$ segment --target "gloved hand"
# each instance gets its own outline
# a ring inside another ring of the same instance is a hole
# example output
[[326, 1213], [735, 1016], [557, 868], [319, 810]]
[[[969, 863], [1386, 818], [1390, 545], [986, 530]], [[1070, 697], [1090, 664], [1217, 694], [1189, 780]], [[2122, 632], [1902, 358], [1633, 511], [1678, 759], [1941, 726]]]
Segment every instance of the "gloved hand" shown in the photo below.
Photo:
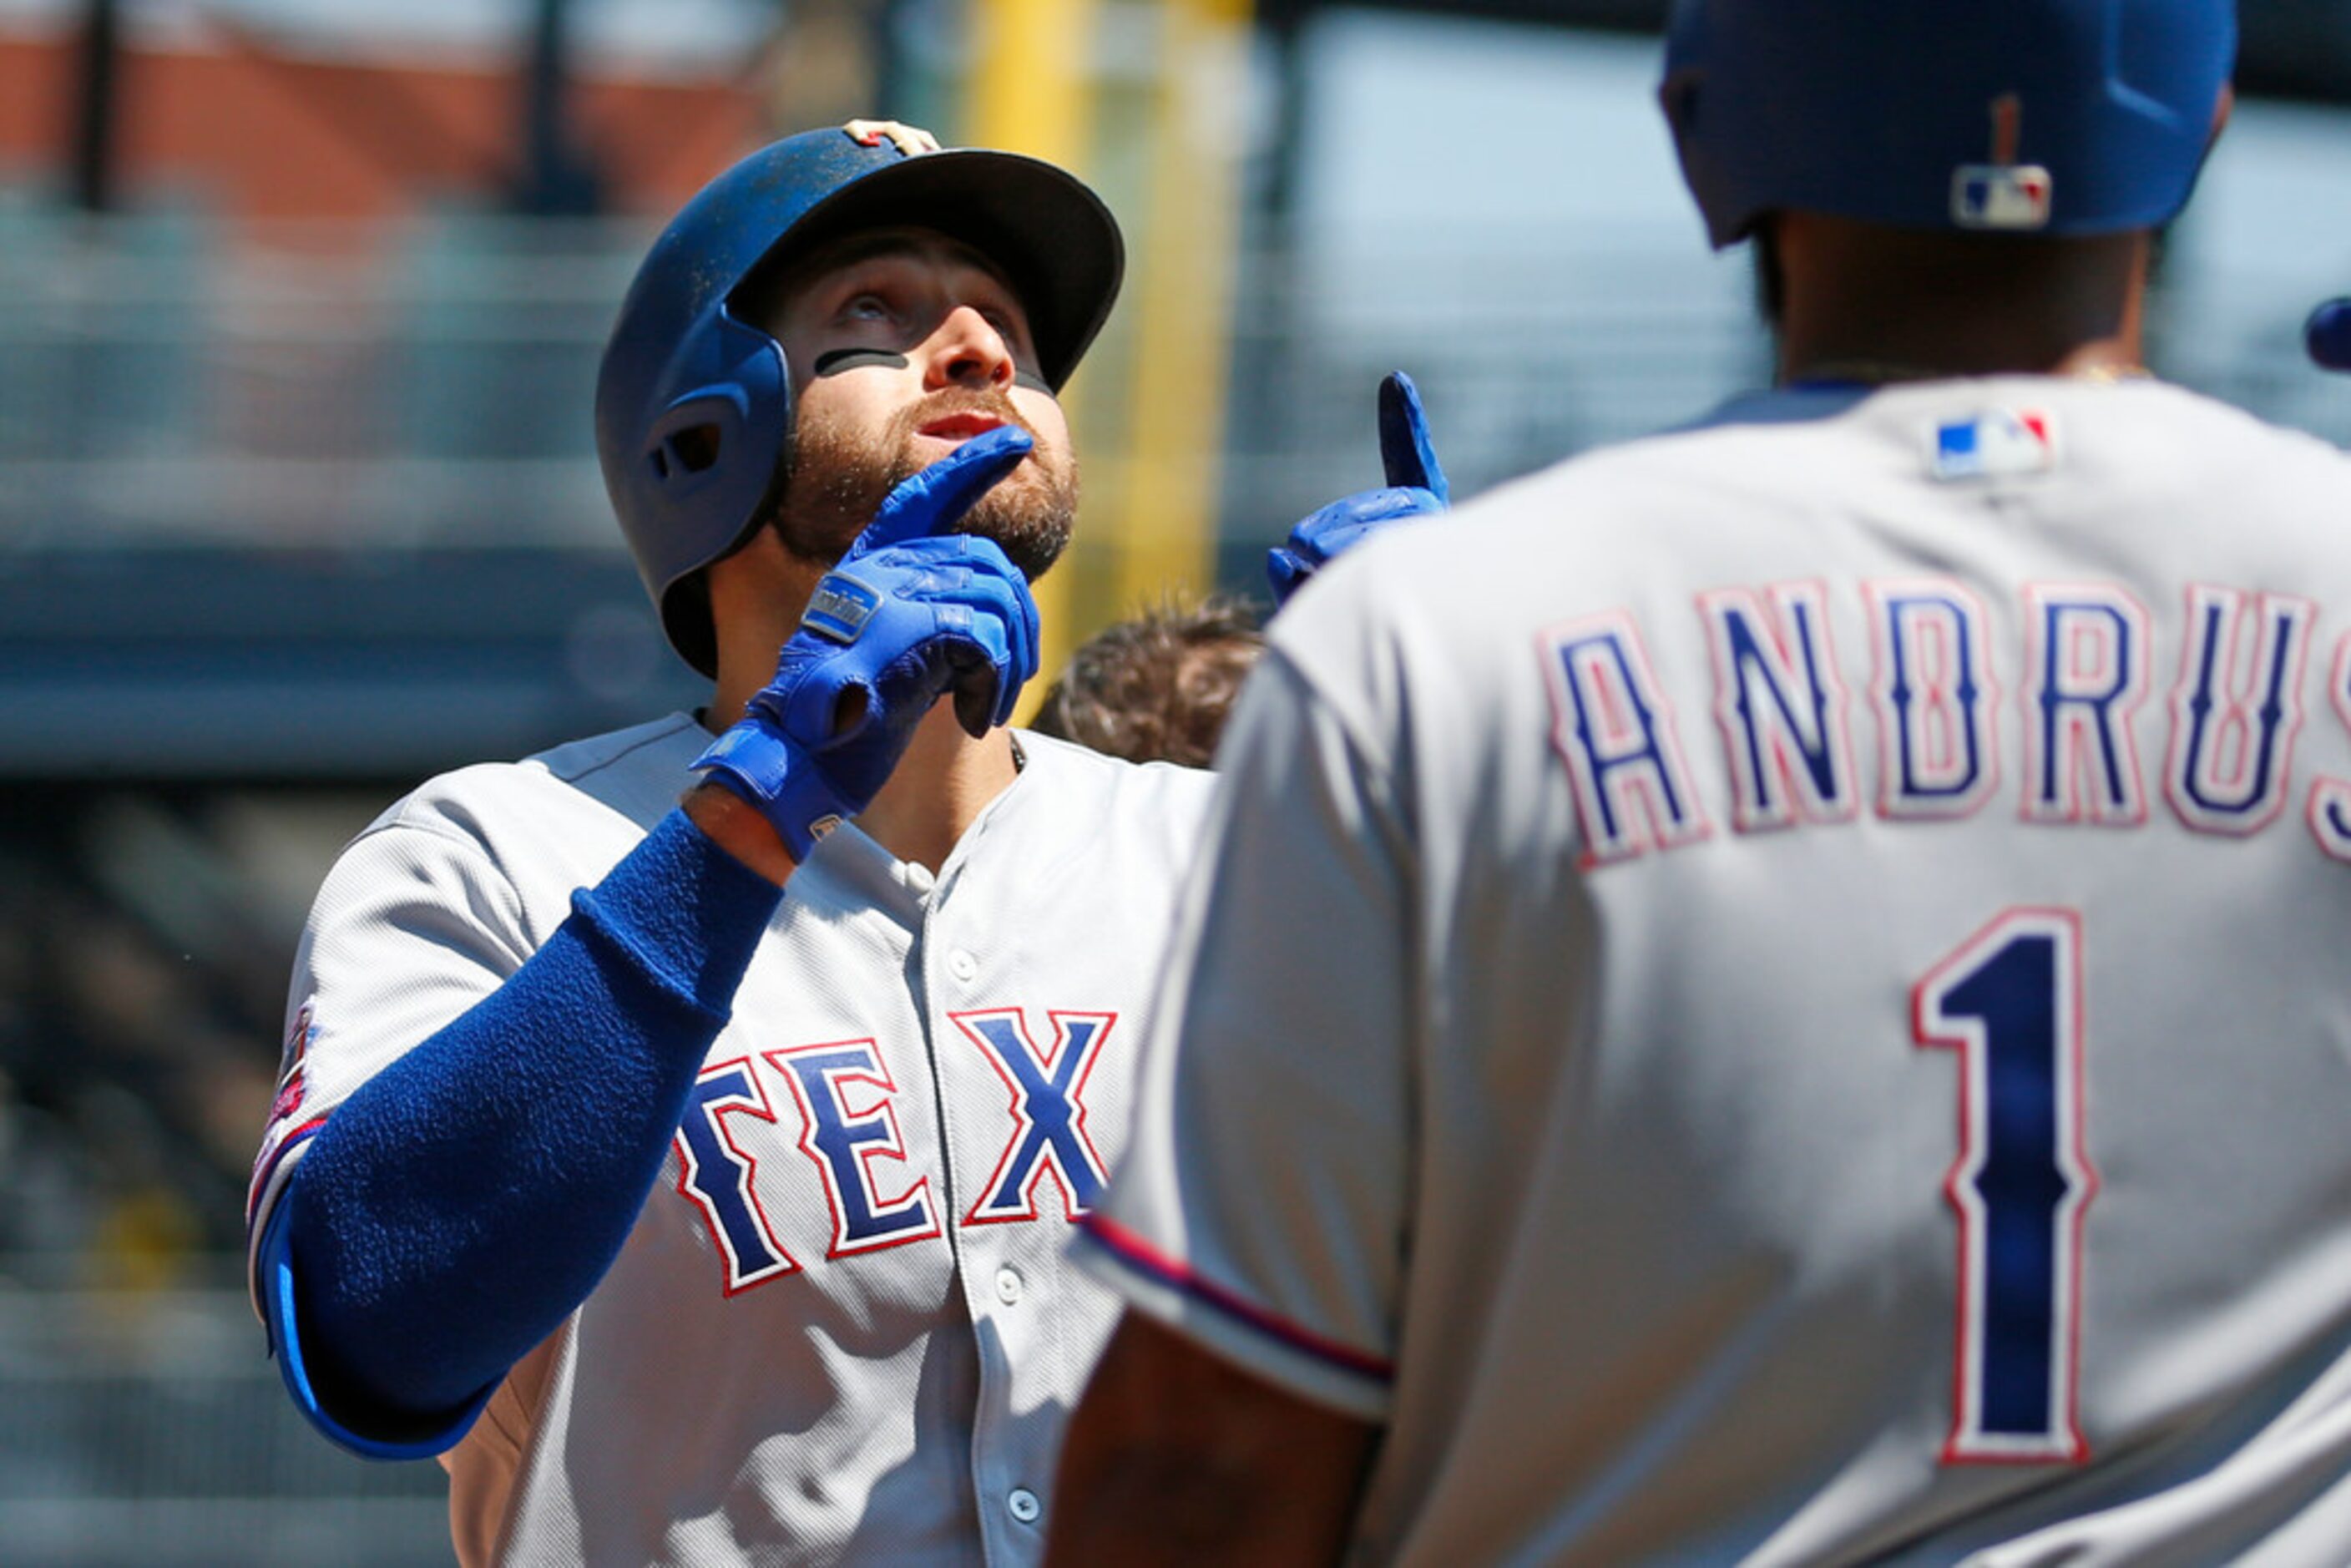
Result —
[[1008, 720], [1021, 687], [1037, 671], [1040, 635], [1037, 612], [1024, 579], [992, 540], [946, 532], [986, 492], [1018, 465], [1034, 444], [1025, 430], [1007, 425], [977, 437], [895, 487], [834, 570], [819, 581], [798, 630], [781, 651], [775, 679], [750, 700], [745, 717], [710, 746], [693, 765], [760, 810], [797, 861], [840, 821], [863, 810], [891, 775], [917, 723], [941, 695], [953, 692], [958, 721], [976, 737]]
[[1360, 493], [1330, 504], [1292, 527], [1286, 545], [1269, 551], [1268, 573], [1278, 610], [1316, 570], [1374, 531], [1416, 517], [1444, 511], [1449, 503], [1449, 489], [1428, 435], [1424, 409], [1411, 378], [1399, 371], [1384, 379], [1379, 390], [1378, 420], [1386, 488]]

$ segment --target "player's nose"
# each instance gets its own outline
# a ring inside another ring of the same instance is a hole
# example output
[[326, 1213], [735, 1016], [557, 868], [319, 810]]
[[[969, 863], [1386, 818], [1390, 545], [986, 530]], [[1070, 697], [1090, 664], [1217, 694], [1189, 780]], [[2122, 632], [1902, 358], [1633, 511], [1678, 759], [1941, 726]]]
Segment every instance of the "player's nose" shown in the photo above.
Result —
[[977, 309], [966, 304], [951, 308], [931, 338], [925, 386], [931, 391], [956, 385], [1008, 388], [1014, 380], [1016, 366], [1013, 352], [1001, 331]]

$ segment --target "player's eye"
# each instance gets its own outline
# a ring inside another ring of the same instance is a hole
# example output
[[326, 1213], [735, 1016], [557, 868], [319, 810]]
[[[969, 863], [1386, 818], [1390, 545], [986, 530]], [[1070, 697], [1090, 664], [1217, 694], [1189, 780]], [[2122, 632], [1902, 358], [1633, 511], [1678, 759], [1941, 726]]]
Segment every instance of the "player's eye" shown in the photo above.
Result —
[[1016, 358], [1025, 361], [1029, 357], [1030, 344], [1018, 317], [1007, 308], [980, 307], [979, 313]]
[[853, 296], [842, 306], [840, 314], [841, 319], [855, 321], [883, 321], [891, 319], [893, 314], [888, 302], [880, 295], [867, 290]]

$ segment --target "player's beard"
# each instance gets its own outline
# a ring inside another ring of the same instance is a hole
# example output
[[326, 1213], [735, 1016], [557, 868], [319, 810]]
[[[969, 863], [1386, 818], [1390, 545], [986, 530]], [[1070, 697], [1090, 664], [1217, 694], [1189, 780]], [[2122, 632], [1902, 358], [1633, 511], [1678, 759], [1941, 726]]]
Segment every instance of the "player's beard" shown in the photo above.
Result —
[[[1001, 392], [958, 387], [934, 394], [902, 411], [877, 438], [839, 424], [802, 420], [796, 432], [793, 458], [774, 524], [788, 550], [825, 566], [837, 561], [873, 517], [892, 488], [936, 459], [918, 446], [920, 427], [957, 413], [979, 413], [1036, 433]], [[1062, 553], [1073, 526], [1079, 493], [1079, 472], [1072, 454], [1039, 440], [1029, 458], [978, 499], [953, 530], [993, 540], [1030, 582], [1037, 581]]]

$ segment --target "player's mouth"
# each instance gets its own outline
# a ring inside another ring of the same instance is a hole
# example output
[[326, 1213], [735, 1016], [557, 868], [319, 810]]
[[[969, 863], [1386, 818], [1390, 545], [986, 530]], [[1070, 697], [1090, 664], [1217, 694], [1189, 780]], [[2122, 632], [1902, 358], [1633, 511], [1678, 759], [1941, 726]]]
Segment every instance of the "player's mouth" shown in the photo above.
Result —
[[973, 411], [963, 411], [935, 419], [918, 427], [918, 434], [959, 444], [1004, 426], [1007, 422], [992, 414]]

